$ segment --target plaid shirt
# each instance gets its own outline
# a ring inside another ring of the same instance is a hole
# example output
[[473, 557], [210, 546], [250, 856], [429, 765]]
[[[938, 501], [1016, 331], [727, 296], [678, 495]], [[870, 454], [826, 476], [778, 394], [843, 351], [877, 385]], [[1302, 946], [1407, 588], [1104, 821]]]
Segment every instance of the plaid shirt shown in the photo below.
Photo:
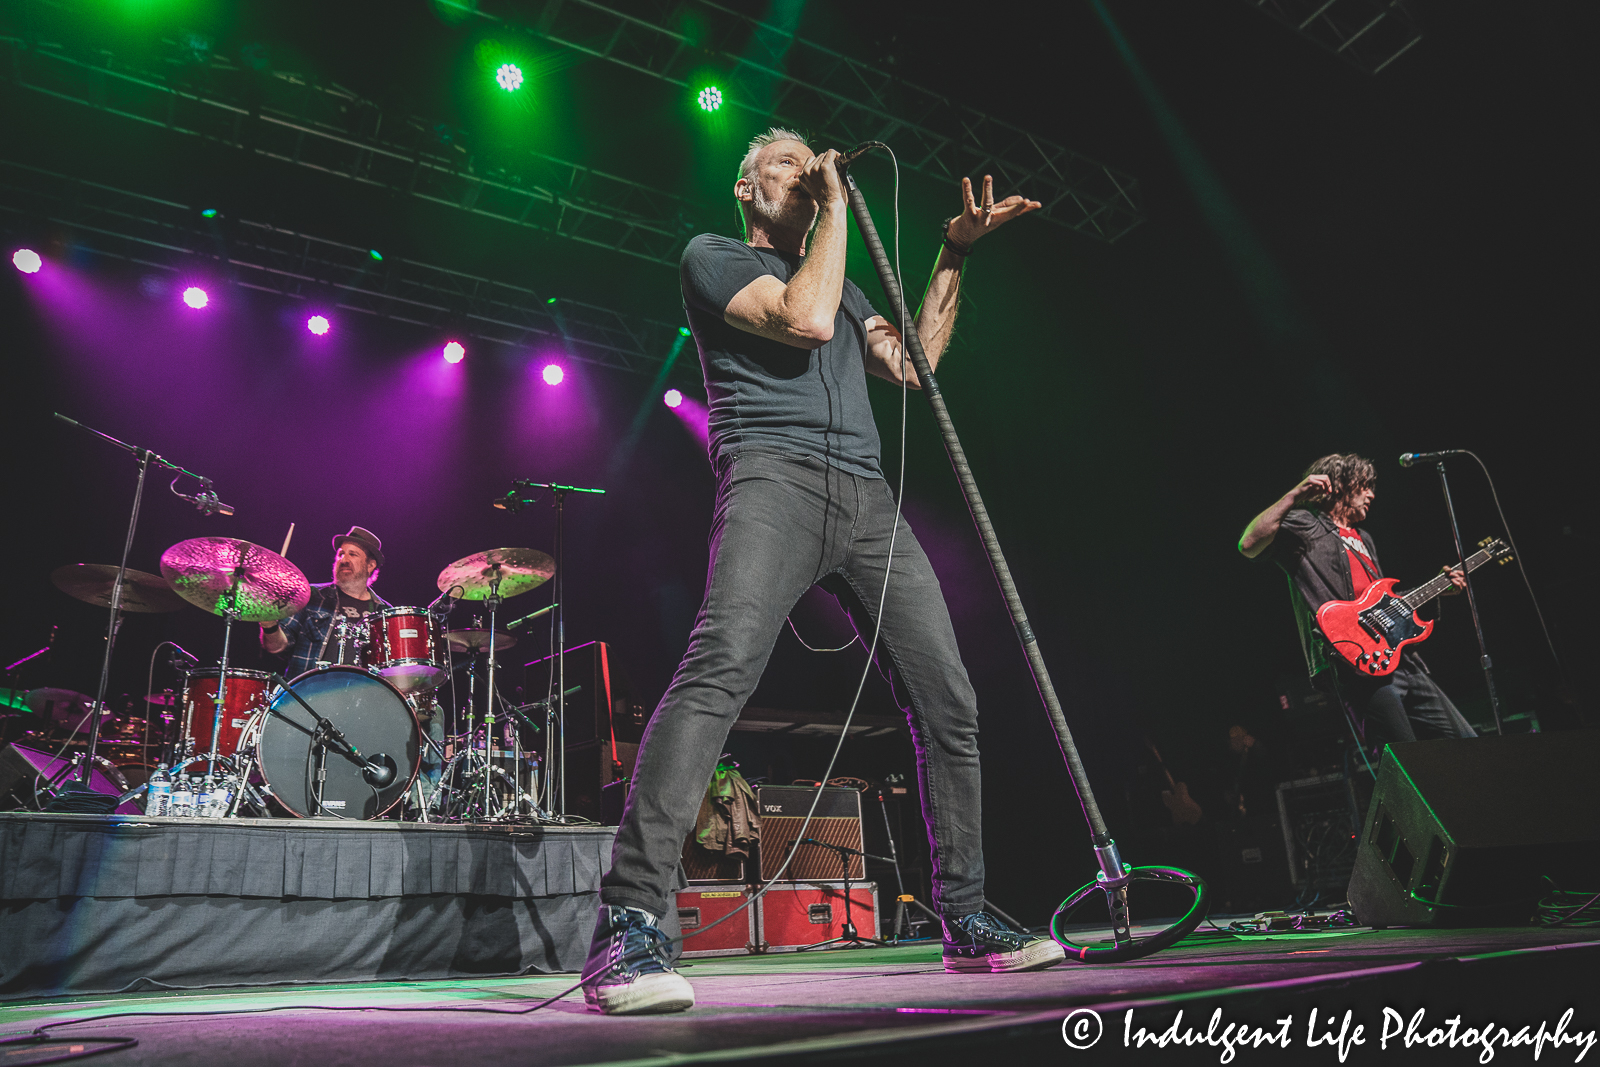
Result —
[[[320, 663], [332, 662], [322, 658], [325, 644], [337, 645], [327, 641], [338, 604], [338, 591], [336, 585], [331, 583], [312, 584], [310, 598], [306, 607], [291, 617], [281, 622], [282, 631], [289, 641], [286, 677], [291, 680], [313, 669]], [[371, 590], [370, 610], [380, 610], [392, 606]]]

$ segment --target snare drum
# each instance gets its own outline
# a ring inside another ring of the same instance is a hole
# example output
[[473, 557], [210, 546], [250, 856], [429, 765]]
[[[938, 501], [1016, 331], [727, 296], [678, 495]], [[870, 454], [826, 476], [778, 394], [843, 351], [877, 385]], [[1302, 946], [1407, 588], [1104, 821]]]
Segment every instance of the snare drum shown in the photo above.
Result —
[[444, 664], [445, 644], [441, 638], [437, 621], [428, 610], [414, 607], [391, 607], [367, 614], [369, 665], [380, 676], [405, 693], [430, 689], [441, 683], [447, 674]]
[[[227, 678], [217, 751], [219, 757], [232, 757], [239, 749], [241, 736], [255, 713], [267, 704], [267, 693], [271, 687], [270, 674], [258, 671], [229, 669]], [[185, 689], [183, 729], [185, 747], [190, 754], [203, 756], [209, 754], [211, 748], [219, 674], [217, 668], [190, 672]]]

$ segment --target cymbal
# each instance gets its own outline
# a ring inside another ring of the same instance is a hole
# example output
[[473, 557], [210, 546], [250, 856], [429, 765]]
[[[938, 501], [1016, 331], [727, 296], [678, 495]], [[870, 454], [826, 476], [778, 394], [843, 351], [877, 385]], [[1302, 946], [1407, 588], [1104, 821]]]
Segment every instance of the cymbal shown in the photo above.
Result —
[[[74, 727], [87, 722], [92, 701], [89, 696], [75, 691], [57, 688], [40, 688], [28, 692], [26, 699], [30, 709], [37, 713], [46, 715], [60, 725]], [[112, 720], [114, 716], [109, 710], [103, 708], [101, 714], [102, 725]]]
[[0, 707], [7, 707], [21, 711], [31, 711], [26, 702], [27, 691], [19, 689], [0, 687]]
[[[457, 651], [480, 651], [488, 648], [490, 639], [490, 631], [479, 629], [467, 629], [448, 632], [446, 638], [451, 648]], [[494, 646], [497, 651], [509, 648], [516, 644], [516, 637], [510, 633], [499, 632], [495, 635]]]
[[181, 598], [214, 614], [223, 615], [230, 602], [236, 607], [236, 618], [246, 622], [269, 622], [296, 614], [309, 601], [310, 587], [304, 573], [282, 556], [252, 542], [222, 537], [203, 537], [183, 541], [168, 548], [161, 558], [162, 575]]
[[159, 706], [171, 706], [178, 702], [178, 698], [173, 692], [165, 691], [166, 692], [153, 693], [149, 694], [145, 699], [147, 703]]
[[482, 600], [489, 598], [492, 579], [499, 576], [498, 594], [503, 598], [513, 597], [532, 590], [552, 577], [555, 571], [554, 561], [547, 553], [527, 548], [501, 548], [489, 550], [460, 559], [443, 569], [438, 576], [437, 586], [443, 593], [460, 587], [459, 599]]
[[[65, 593], [88, 603], [104, 607], [110, 607], [118, 567], [109, 565], [69, 564], [58, 568], [51, 573], [52, 582]], [[160, 613], [180, 610], [184, 605], [183, 599], [176, 595], [161, 576], [129, 568], [125, 573], [120, 610], [139, 613]]]

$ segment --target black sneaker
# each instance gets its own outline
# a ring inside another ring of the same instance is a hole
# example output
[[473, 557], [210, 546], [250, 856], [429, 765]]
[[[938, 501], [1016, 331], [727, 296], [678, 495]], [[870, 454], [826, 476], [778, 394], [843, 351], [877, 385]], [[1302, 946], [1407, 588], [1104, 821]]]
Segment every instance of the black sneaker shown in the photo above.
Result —
[[640, 909], [602, 904], [584, 973], [589, 976], [582, 986], [588, 1007], [606, 1014], [636, 1014], [678, 1012], [693, 1007], [695, 995], [689, 982], [668, 965], [665, 943], [669, 938], [656, 926], [656, 917]]
[[1043, 969], [1065, 960], [1065, 953], [1061, 946], [1048, 937], [1028, 935], [1014, 931], [986, 913], [979, 912], [944, 920], [943, 965], [948, 973], [999, 973]]

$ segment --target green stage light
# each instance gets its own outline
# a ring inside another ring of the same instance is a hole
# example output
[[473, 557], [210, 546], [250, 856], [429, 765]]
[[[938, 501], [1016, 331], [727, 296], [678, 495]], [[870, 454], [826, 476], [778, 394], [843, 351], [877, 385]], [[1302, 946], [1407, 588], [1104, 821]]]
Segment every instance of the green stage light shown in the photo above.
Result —
[[723, 97], [721, 90], [714, 86], [707, 86], [701, 90], [698, 96], [699, 107], [706, 112], [714, 112], [721, 108]]
[[382, 254], [377, 249], [371, 249], [368, 254], [373, 261], [381, 262], [383, 258]]
[[524, 79], [523, 72], [517, 65], [508, 62], [500, 65], [495, 73], [495, 79], [500, 88], [508, 92], [514, 92], [522, 86]]
[[692, 334], [688, 327], [679, 327], [678, 330], [679, 335], [683, 337], [688, 337]]
[[558, 298], [552, 297], [547, 299], [546, 304], [551, 305], [558, 303]]
[[201, 212], [202, 216], [207, 219], [214, 218], [218, 215], [218, 209], [212, 208], [208, 208]]

